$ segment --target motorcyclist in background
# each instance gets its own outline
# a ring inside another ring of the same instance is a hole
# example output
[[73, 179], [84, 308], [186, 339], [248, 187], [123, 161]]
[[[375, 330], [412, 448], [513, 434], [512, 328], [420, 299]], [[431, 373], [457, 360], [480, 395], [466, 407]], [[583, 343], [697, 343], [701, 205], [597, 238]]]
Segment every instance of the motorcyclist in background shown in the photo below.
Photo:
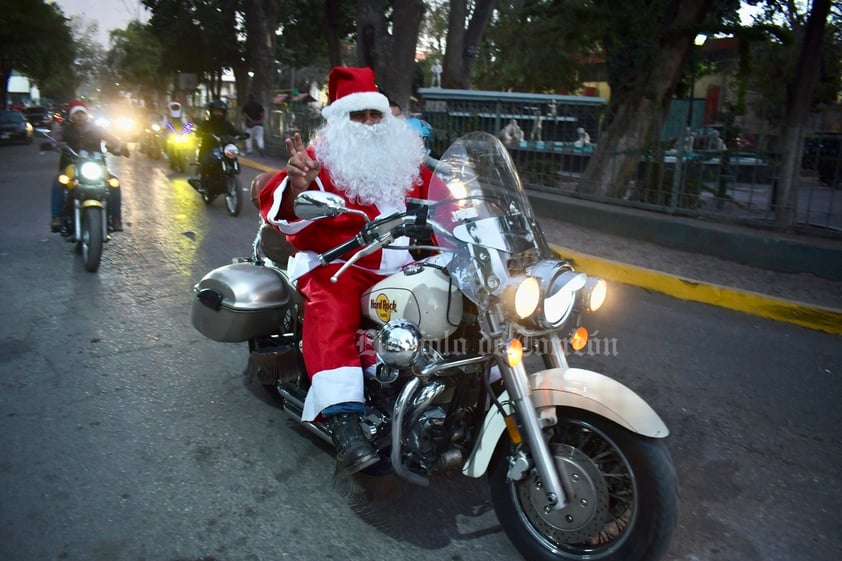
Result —
[[212, 152], [217, 143], [214, 136], [233, 136], [241, 133], [231, 122], [226, 119], [227, 105], [223, 100], [215, 99], [208, 105], [209, 118], [196, 124], [196, 132], [200, 140], [199, 155], [199, 179], [193, 178], [188, 181], [195, 187], [194, 182], [199, 182], [199, 189], [205, 182], [210, 168], [213, 163]]
[[165, 145], [169, 156], [170, 144], [167, 142], [171, 134], [176, 134], [183, 130], [185, 125], [191, 124], [184, 116], [182, 105], [180, 101], [173, 99], [168, 104], [167, 113], [164, 118], [162, 124], [165, 137]]
[[[102, 127], [96, 125], [90, 118], [89, 111], [86, 105], [80, 101], [74, 101], [69, 104], [68, 116], [63, 125], [56, 136], [56, 141], [65, 143], [72, 149], [77, 152], [84, 150], [91, 153], [98, 152], [102, 153], [102, 145], [103, 141], [114, 152], [129, 157], [128, 147], [117, 138]], [[65, 187], [58, 181], [58, 177], [73, 161], [71, 156], [62, 152], [59, 161], [59, 172], [54, 179], [51, 190], [51, 232], [57, 232], [61, 231], [67, 215]], [[108, 207], [109, 215], [109, 231], [123, 231], [121, 216], [121, 189], [111, 189]]]

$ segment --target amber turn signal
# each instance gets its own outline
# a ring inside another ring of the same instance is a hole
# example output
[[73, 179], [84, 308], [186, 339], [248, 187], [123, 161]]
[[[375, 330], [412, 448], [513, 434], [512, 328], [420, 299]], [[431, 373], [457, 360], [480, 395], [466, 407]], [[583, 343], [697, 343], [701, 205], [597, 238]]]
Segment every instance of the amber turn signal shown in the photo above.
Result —
[[575, 351], [580, 351], [587, 345], [589, 335], [586, 327], [580, 326], [573, 332], [570, 338], [570, 342], [571, 346]]

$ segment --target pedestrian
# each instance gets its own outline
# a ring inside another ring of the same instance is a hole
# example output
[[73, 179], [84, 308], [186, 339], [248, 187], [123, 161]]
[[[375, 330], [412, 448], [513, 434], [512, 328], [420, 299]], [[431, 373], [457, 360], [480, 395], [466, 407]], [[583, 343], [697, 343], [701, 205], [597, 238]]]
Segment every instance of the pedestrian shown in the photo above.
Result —
[[[327, 191], [343, 197], [348, 207], [363, 212], [372, 220], [406, 208], [406, 197], [424, 198], [432, 173], [422, 164], [425, 154], [421, 137], [400, 118], [391, 113], [388, 98], [378, 91], [371, 68], [335, 67], [328, 76], [329, 104], [322, 112], [326, 122], [315, 134], [313, 141], [306, 148], [299, 133], [285, 141], [289, 156], [287, 167], [270, 180], [260, 193], [260, 212], [264, 219], [282, 232], [298, 251], [290, 261], [289, 271], [305, 298], [302, 346], [305, 364], [312, 381], [305, 402], [301, 420], [313, 422], [320, 414], [330, 426], [339, 461], [348, 473], [354, 473], [378, 461], [379, 457], [362, 431], [359, 423], [363, 410], [363, 366], [357, 345], [361, 319], [359, 302], [363, 291], [413, 260], [406, 249], [382, 249], [360, 259], [334, 283], [329, 280], [351, 254], [320, 267], [318, 254], [353, 238], [366, 222], [360, 215], [344, 214], [315, 221], [300, 220], [293, 213], [293, 202], [296, 195], [307, 190]], [[394, 240], [396, 246], [407, 246], [408, 239]], [[370, 354], [362, 352], [363, 361]]]
[[248, 101], [242, 110], [245, 123], [245, 129], [251, 136], [245, 140], [246, 150], [246, 155], [251, 156], [254, 154], [253, 149], [255, 143], [260, 156], [264, 156], [264, 124], [265, 112], [264, 108], [255, 98], [253, 94], [249, 94]]

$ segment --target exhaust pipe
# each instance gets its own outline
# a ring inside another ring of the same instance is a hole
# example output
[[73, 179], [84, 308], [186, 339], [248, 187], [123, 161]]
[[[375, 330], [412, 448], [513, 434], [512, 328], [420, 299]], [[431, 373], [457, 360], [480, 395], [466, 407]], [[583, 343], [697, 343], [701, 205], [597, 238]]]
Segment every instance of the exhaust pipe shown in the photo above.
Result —
[[331, 445], [334, 445], [329, 431], [324, 426], [302, 421], [302, 418], [304, 405], [302, 400], [288, 389], [281, 386], [276, 386], [276, 390], [283, 399], [282, 407], [285, 412], [296, 421], [312, 433]]

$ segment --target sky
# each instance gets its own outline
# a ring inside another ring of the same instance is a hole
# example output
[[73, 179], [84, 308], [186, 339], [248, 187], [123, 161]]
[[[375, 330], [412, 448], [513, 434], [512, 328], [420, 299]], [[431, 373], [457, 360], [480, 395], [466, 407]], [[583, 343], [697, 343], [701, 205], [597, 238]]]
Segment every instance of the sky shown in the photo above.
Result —
[[130, 20], [137, 18], [144, 22], [148, 20], [149, 15], [139, 0], [54, 0], [55, 4], [59, 6], [66, 17], [83, 19], [87, 22], [97, 21], [99, 29], [96, 39], [107, 49], [109, 45], [109, 32], [113, 29], [125, 29]]

